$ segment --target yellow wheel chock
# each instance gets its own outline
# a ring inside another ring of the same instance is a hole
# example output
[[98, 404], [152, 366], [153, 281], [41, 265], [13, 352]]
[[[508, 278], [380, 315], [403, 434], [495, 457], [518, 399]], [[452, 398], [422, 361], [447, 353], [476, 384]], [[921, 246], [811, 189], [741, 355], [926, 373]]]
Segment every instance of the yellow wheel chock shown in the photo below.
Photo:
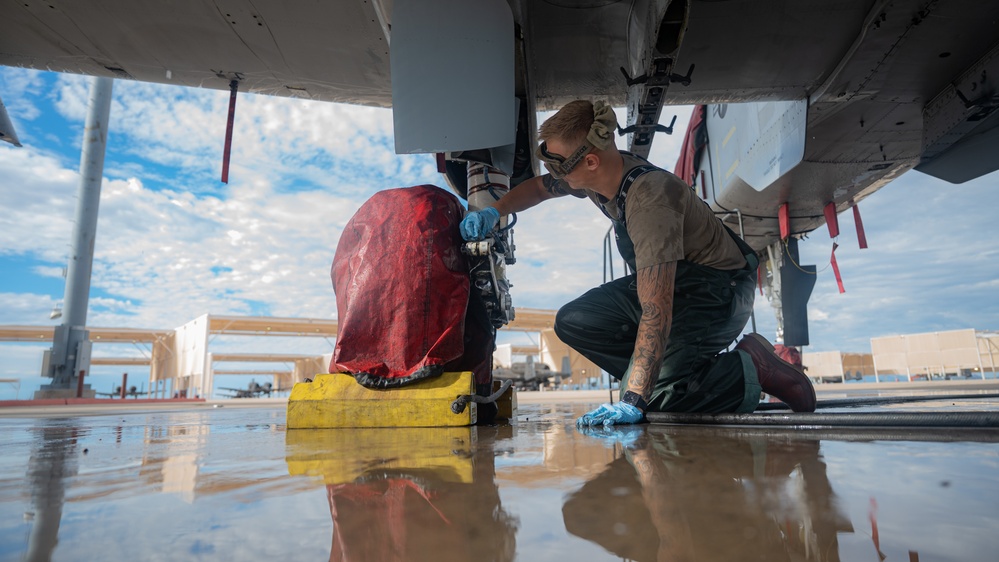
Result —
[[402, 427], [448, 427], [473, 425], [476, 421], [477, 404], [469, 402], [459, 414], [452, 411], [452, 405], [459, 396], [475, 394], [475, 387], [472, 372], [446, 372], [437, 377], [397, 388], [380, 390], [365, 388], [348, 374], [318, 374], [312, 382], [295, 383], [288, 402], [287, 429]]

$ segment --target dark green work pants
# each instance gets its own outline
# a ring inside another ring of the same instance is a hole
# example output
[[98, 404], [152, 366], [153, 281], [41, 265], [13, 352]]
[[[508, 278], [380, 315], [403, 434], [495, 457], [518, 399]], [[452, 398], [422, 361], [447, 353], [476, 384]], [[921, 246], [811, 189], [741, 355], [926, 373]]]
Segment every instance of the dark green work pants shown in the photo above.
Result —
[[[752, 312], [756, 275], [756, 257], [751, 255], [747, 267], [739, 270], [723, 271], [685, 261], [677, 262], [672, 326], [659, 375], [647, 411], [717, 413], [752, 412], [758, 404], [761, 390], [754, 367], [748, 355], [737, 351], [723, 352], [742, 332]], [[622, 392], [626, 387], [642, 310], [637, 293], [637, 276], [632, 274], [593, 289], [561, 308], [557, 314], [554, 329], [561, 340], [621, 381]]]

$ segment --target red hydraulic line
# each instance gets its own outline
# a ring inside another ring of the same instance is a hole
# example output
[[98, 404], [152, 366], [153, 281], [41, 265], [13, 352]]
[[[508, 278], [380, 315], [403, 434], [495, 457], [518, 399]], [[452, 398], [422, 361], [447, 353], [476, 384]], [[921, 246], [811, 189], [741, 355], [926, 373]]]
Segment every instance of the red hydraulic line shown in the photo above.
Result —
[[77, 388], [76, 397], [81, 398], [83, 393], [84, 379], [85, 371], [80, 369], [79, 374]]
[[229, 105], [224, 149], [221, 181], [228, 184], [228, 176], [231, 145], [235, 109], [238, 86], [238, 81], [234, 79], [230, 83], [230, 100]]

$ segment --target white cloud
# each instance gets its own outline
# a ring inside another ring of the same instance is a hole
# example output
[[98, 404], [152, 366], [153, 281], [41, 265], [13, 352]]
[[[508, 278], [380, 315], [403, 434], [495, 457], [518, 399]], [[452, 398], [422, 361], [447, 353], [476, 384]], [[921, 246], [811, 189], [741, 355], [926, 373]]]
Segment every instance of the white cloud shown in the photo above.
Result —
[[[17, 378], [22, 379], [20, 388], [0, 384], [0, 399], [14, 399], [15, 395], [23, 399], [31, 394], [28, 388], [43, 381], [39, 378], [35, 378], [40, 374], [44, 350], [51, 347], [51, 344], [23, 343], [0, 343], [0, 378]], [[38, 322], [29, 322], [36, 325]]]
[[43, 82], [39, 73], [25, 69], [15, 68], [9, 68], [0, 74], [0, 92], [6, 98], [4, 102], [13, 125], [18, 134], [19, 138], [24, 134], [22, 127], [24, 121], [34, 121], [42, 112], [34, 102], [34, 98], [41, 95], [43, 88]]
[[0, 206], [6, 211], [0, 215], [0, 254], [21, 254], [32, 252], [40, 255], [48, 261], [62, 261], [69, 251], [71, 226], [67, 220], [75, 211], [75, 185], [78, 177], [75, 172], [65, 169], [56, 158], [29, 148], [23, 149], [0, 147], [0, 167], [3, 171], [4, 188], [0, 190]]
[[32, 268], [32, 271], [39, 275], [44, 277], [63, 278], [64, 276], [64, 270], [62, 267], [50, 266], [39, 266]]
[[54, 85], [55, 101], [54, 106], [63, 117], [75, 121], [84, 122], [87, 112], [89, 85], [92, 79], [84, 76], [65, 74], [59, 74]]
[[3, 324], [36, 325], [41, 324], [49, 318], [49, 314], [58, 301], [50, 295], [23, 292], [19, 293], [0, 292], [0, 308], [3, 312]]
[[818, 321], [822, 321], [826, 320], [831, 316], [826, 312], [813, 306], [809, 312], [809, 316], [811, 320]]

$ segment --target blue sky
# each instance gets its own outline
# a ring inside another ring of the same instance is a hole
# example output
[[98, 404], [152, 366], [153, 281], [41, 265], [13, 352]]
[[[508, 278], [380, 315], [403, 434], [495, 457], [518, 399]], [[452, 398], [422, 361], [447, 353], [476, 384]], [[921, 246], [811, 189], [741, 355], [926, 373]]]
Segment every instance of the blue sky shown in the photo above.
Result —
[[[341, 227], [371, 194], [382, 189], [428, 183], [444, 186], [431, 155], [394, 155], [390, 110], [241, 94], [237, 106], [229, 185], [220, 182], [228, 93], [122, 81], [115, 81], [88, 322], [94, 326], [173, 328], [205, 313], [333, 318], [336, 309], [328, 272]], [[801, 243], [802, 262], [816, 264], [821, 271], [810, 304], [812, 350], [867, 351], [873, 336], [966, 328], [999, 329], [999, 264], [994, 209], [999, 208], [998, 174], [954, 186], [911, 171], [860, 204], [870, 249], [858, 250], [851, 213], [841, 215], [838, 260], [848, 292], [839, 295], [828, 263], [831, 242], [822, 228]], [[78, 181], [79, 156], [89, 78], [0, 67], [0, 92], [24, 148], [0, 143], [0, 272], [0, 324], [54, 325], [48, 314], [63, 298], [62, 270], [69, 252]], [[566, 197], [522, 214], [515, 231], [519, 262], [510, 268], [515, 307], [556, 308], [602, 281], [602, 241], [608, 223], [592, 205]], [[36, 383], [43, 345], [0, 344], [0, 378], [26, 377], [24, 389]], [[213, 351], [266, 350], [285, 353], [329, 352], [330, 342], [309, 339], [281, 341], [220, 338], [212, 342]], [[672, 170], [690, 110], [680, 107], [675, 137], [658, 136], [650, 159]], [[775, 324], [768, 303], [758, 296], [756, 315], [760, 333], [772, 337]], [[98, 389], [106, 391], [123, 369], [94, 367]], [[94, 354], [121, 355], [142, 353], [130, 345], [120, 349], [100, 347]], [[216, 381], [216, 386], [243, 385], [236, 377]], [[527, 336], [504, 335], [504, 341], [526, 341]], [[138, 371], [129, 381], [144, 379]]]

